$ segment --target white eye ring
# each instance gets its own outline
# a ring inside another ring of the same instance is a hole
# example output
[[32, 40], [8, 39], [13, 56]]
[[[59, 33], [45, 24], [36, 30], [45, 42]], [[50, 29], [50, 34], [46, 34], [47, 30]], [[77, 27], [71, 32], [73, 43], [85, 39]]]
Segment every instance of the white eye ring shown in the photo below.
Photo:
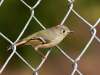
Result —
[[65, 30], [63, 28], [62, 33], [65, 33]]

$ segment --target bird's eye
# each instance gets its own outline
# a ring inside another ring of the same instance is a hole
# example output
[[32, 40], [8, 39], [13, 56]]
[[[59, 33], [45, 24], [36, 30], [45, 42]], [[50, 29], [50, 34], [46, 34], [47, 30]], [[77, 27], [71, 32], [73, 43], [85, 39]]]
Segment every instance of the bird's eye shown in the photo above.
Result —
[[62, 29], [62, 33], [65, 33], [65, 31], [66, 30]]

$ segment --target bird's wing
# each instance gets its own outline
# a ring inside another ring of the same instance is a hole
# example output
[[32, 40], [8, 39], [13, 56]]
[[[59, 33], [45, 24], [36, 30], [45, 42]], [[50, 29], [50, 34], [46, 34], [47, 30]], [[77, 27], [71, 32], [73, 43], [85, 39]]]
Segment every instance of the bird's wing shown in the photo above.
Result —
[[34, 37], [30, 39], [24, 44], [27, 45], [32, 45], [30, 46], [34, 47], [38, 45], [47, 43], [45, 39], [41, 37]]

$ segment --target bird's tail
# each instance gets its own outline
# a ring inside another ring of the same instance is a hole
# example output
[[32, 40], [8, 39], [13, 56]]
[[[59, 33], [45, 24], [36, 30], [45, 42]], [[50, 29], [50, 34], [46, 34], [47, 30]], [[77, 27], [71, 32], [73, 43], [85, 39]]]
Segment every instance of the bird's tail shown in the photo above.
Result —
[[[20, 41], [15, 44], [16, 46], [17, 47], [26, 43], [26, 41]], [[14, 46], [11, 46], [7, 48], [7, 51], [12, 50], [10, 49], [14, 49], [12, 47]]]

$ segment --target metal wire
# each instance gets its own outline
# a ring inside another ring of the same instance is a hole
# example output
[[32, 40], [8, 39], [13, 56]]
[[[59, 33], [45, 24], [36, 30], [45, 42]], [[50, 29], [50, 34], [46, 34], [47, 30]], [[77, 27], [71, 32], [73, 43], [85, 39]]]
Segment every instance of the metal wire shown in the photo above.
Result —
[[0, 2], [0, 6], [3, 4], [4, 0], [1, 0]]
[[[33, 6], [32, 7], [25, 2], [24, 0], [20, 0], [23, 4], [31, 10], [31, 13], [29, 18], [24, 27], [15, 41], [13, 42], [2, 33], [0, 31], [0, 36], [1, 36], [11, 44], [13, 52], [12, 50], [12, 52], [5, 62], [3, 66], [2, 66], [0, 70], [0, 74], [3, 72], [9, 61], [10, 61], [14, 54], [15, 54], [29, 67], [34, 73], [34, 75], [39, 75], [39, 71], [40, 69], [43, 65], [47, 59], [50, 53], [51, 53], [51, 49], [49, 49], [45, 56], [44, 60], [43, 58], [39, 65], [35, 68], [30, 65], [16, 50], [16, 46], [15, 43], [19, 41], [20, 37], [21, 38], [25, 31], [28, 27], [31, 20], [33, 19], [44, 29], [46, 29], [43, 24], [39, 21], [35, 15], [34, 11], [37, 6], [39, 5], [42, 0], [38, 0], [36, 4]], [[91, 37], [87, 43], [84, 47], [83, 49], [82, 47], [82, 52], [78, 55], [76, 59], [74, 59], [71, 57], [66, 53], [65, 53], [63, 49], [58, 46], [58, 45], [56, 46], [62, 54], [74, 64], [73, 70], [71, 74], [71, 75], [75, 75], [76, 71], [79, 75], [83, 75], [83, 73], [77, 68], [79, 68], [79, 64], [78, 63], [81, 59], [87, 50], [88, 48], [92, 43], [95, 38], [100, 44], [100, 40], [99, 37], [96, 36], [96, 25], [97, 27], [100, 22], [100, 18], [98, 19], [94, 25], [93, 25], [90, 23], [76, 12], [73, 8], [74, 4], [73, 6], [74, 0], [68, 0], [69, 4], [70, 4], [68, 12], [66, 12], [66, 13], [63, 20], [61, 21], [60, 25], [63, 25], [70, 14], [72, 12], [80, 19], [89, 26], [90, 30], [89, 30], [91, 33]], [[0, 6], [3, 4], [4, 0], [1, 0], [0, 2]]]

